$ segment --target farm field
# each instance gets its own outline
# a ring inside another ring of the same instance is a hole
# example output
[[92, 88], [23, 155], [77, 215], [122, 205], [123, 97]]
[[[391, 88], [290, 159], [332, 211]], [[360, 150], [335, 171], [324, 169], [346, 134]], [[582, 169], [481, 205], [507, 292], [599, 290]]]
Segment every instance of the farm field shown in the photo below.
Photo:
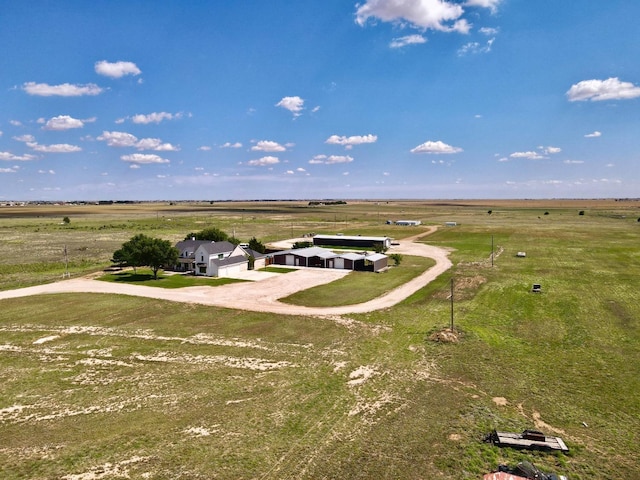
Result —
[[[398, 305], [371, 313], [336, 316], [277, 315], [118, 295], [61, 294], [0, 300], [0, 437], [0, 478], [80, 480], [122, 478], [176, 479], [309, 478], [478, 479], [501, 464], [529, 460], [543, 470], [566, 475], [569, 479], [640, 478], [640, 267], [640, 202], [605, 200], [477, 201], [377, 201], [310, 207], [304, 202], [159, 203], [103, 206], [33, 206], [0, 208], [0, 290], [58, 281], [67, 268], [73, 278], [103, 271], [115, 249], [138, 232], [177, 242], [190, 233], [213, 225], [245, 241], [254, 236], [265, 243], [315, 232], [410, 237], [435, 224], [439, 230], [420, 241], [450, 249], [454, 267]], [[501, 449], [481, 441], [493, 429], [518, 432], [528, 427], [562, 437], [571, 450], [566, 454]], [[350, 278], [316, 288], [317, 302], [341, 304], [340, 283]], [[458, 342], [434, 342], [431, 336], [451, 324], [450, 285], [454, 285], [453, 319]], [[421, 219], [423, 227], [402, 227], [385, 224], [386, 220]], [[532, 283], [541, 283], [542, 293], [530, 293]], [[408, 258], [397, 269], [416, 267]], [[297, 303], [313, 302], [300, 293]]]

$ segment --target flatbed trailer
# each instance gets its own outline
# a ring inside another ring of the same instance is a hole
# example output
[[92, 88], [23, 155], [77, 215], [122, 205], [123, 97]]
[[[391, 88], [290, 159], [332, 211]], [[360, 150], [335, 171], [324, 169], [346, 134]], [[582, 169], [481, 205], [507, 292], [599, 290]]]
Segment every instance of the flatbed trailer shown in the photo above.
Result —
[[508, 447], [526, 449], [550, 450], [568, 452], [569, 449], [560, 437], [546, 436], [541, 432], [534, 430], [525, 430], [521, 433], [501, 432], [495, 430], [489, 435], [488, 440], [495, 445], [501, 447]]

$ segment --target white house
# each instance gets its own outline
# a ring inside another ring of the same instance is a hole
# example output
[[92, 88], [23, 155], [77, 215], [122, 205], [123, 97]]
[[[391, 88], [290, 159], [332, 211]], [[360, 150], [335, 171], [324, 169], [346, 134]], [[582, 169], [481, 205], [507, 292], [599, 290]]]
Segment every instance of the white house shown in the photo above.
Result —
[[194, 257], [195, 267], [195, 274], [200, 275], [216, 277], [225, 277], [234, 272], [248, 270], [248, 258], [242, 247], [238, 246], [226, 241], [205, 243], [201, 245], [196, 249]]

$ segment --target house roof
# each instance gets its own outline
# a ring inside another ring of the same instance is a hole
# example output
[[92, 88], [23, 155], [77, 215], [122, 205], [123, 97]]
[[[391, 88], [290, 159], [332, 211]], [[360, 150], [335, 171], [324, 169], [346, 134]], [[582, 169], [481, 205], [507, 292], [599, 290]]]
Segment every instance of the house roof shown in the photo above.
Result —
[[256, 259], [262, 258], [267, 256], [267, 255], [251, 249], [247, 247], [240, 247], [247, 255], [252, 256]]
[[222, 266], [226, 266], [245, 263], [248, 263], [248, 259], [243, 255], [238, 255], [236, 256], [232, 256], [221, 259], [214, 259], [211, 263], [216, 265], [220, 267]]
[[376, 261], [381, 260], [387, 258], [387, 256], [383, 254], [377, 253], [372, 253], [374, 254], [367, 255], [365, 258], [368, 260], [372, 261]]
[[211, 255], [212, 254], [217, 254], [229, 252], [233, 251], [237, 247], [230, 242], [226, 241], [221, 241], [219, 242], [210, 242], [203, 244], [197, 248], [202, 249], [207, 253]]
[[175, 247], [179, 252], [180, 257], [188, 256], [193, 256], [198, 247], [203, 244], [210, 243], [210, 241], [202, 240], [196, 240], [190, 239], [188, 240], [184, 240], [176, 243]]

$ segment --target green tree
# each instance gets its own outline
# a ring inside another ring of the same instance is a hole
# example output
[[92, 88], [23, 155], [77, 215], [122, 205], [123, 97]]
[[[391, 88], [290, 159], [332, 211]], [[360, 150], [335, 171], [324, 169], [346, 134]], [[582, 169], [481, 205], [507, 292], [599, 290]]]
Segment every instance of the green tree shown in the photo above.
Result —
[[403, 256], [402, 255], [398, 253], [395, 253], [388, 256], [394, 261], [394, 265], [397, 266], [399, 266], [403, 258]]
[[265, 253], [266, 249], [265, 245], [254, 237], [252, 237], [248, 243], [249, 248], [260, 253]]
[[209, 227], [199, 232], [189, 233], [185, 238], [185, 240], [191, 240], [193, 237], [196, 240], [204, 240], [217, 242], [220, 241], [229, 241], [229, 235], [221, 230], [215, 227]]
[[70, 218], [67, 216], [66, 216], [63, 218], [63, 222], [65, 225], [70, 223]]
[[114, 252], [112, 261], [119, 264], [128, 265], [134, 267], [134, 272], [138, 266], [147, 266], [151, 268], [153, 272], [154, 279], [157, 279], [157, 274], [160, 269], [176, 264], [178, 258], [179, 252], [169, 241], [156, 238], [152, 238], [142, 234], [138, 234], [123, 244], [121, 248]]
[[373, 249], [375, 253], [384, 253], [389, 249], [381, 242], [377, 242], [373, 245]]

